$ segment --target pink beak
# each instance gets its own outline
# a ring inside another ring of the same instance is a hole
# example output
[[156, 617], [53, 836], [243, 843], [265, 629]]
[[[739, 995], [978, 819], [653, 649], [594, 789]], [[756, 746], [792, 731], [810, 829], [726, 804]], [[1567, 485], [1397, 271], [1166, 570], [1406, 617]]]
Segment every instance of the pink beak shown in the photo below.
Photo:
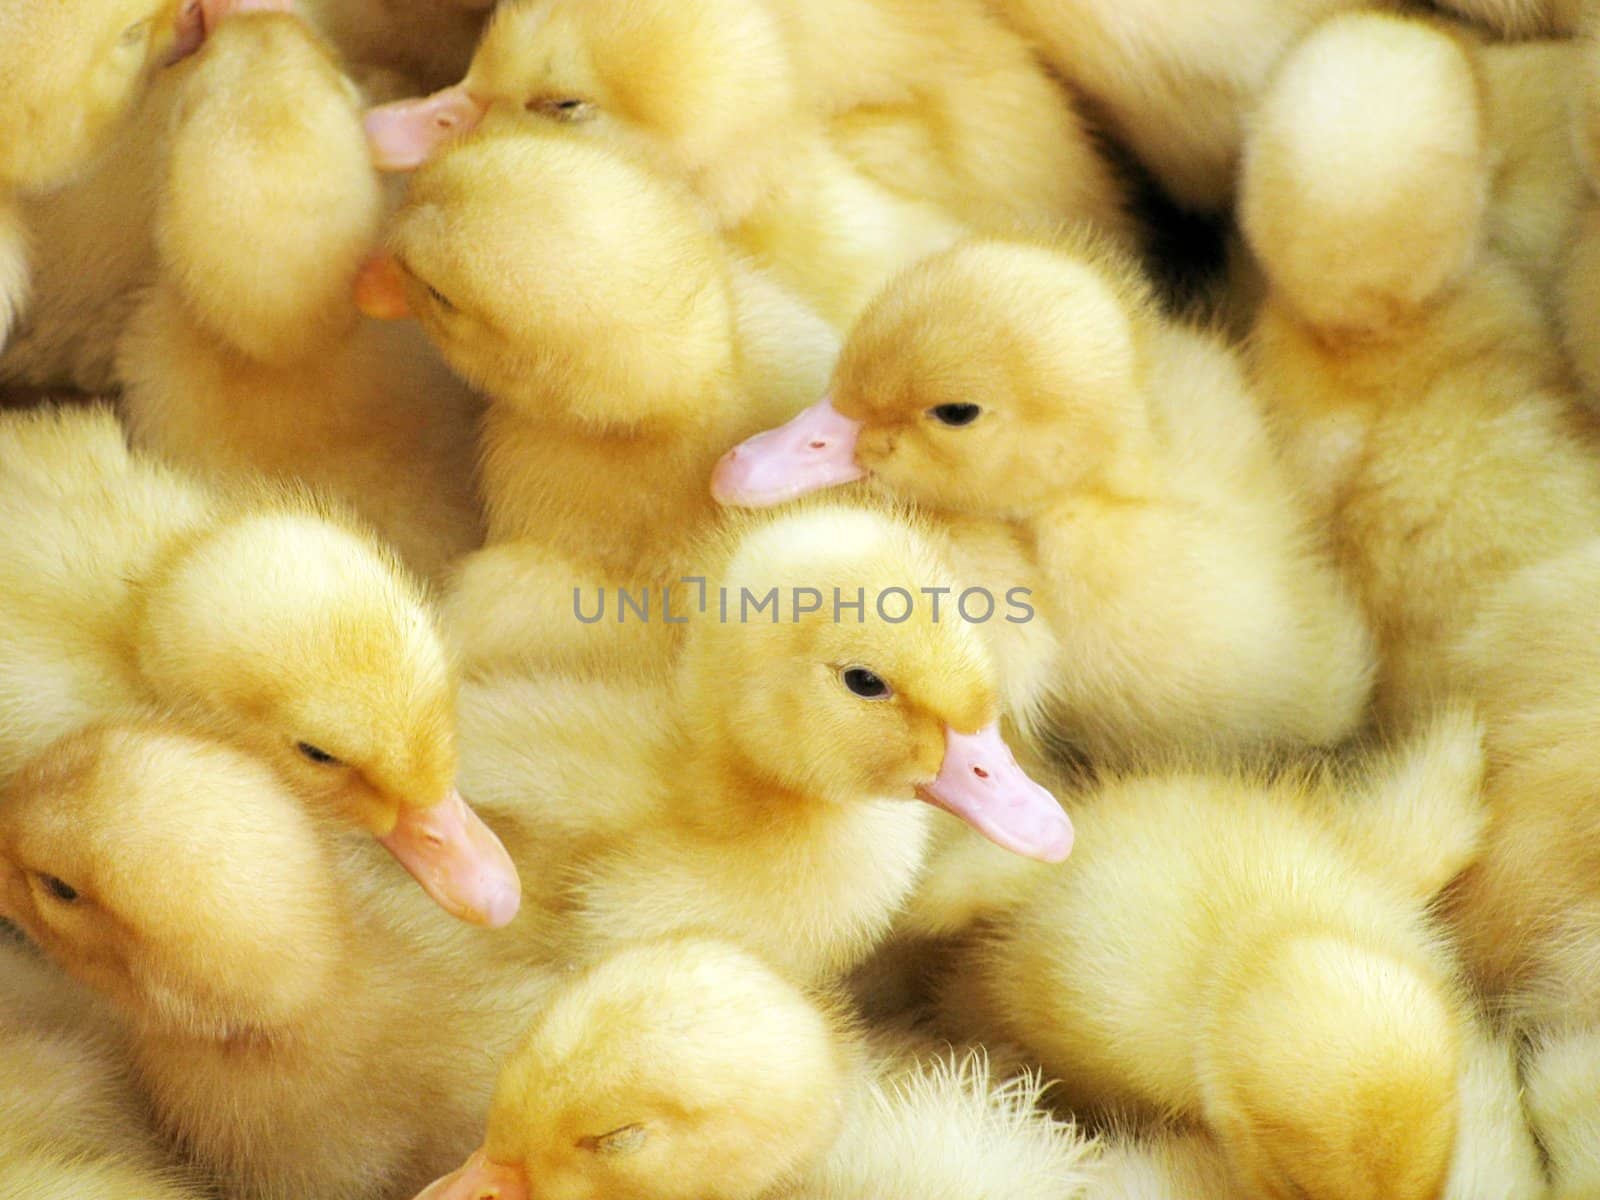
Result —
[[473, 1154], [461, 1168], [429, 1185], [414, 1200], [527, 1200], [530, 1191], [520, 1169], [489, 1161], [484, 1150], [480, 1149]]
[[941, 770], [933, 782], [918, 789], [920, 798], [957, 816], [993, 842], [1020, 855], [1052, 863], [1068, 858], [1075, 838], [1072, 823], [1051, 793], [1023, 772], [995, 723], [970, 736], [946, 727], [946, 751]]
[[402, 809], [394, 830], [379, 840], [440, 906], [461, 920], [495, 929], [513, 920], [520, 906], [520, 882], [515, 866], [500, 840], [466, 803], [458, 791], [452, 790], [445, 800], [427, 810]]
[[456, 85], [423, 98], [400, 101], [372, 108], [365, 115], [364, 122], [371, 158], [377, 169], [385, 171], [407, 171], [416, 169], [428, 161], [446, 140], [476, 128], [488, 107], [474, 99], [462, 85]]
[[224, 18], [231, 14], [255, 11], [293, 12], [293, 0], [183, 0], [176, 17], [176, 41], [163, 65], [173, 65], [196, 52]]
[[711, 495], [724, 506], [763, 507], [783, 503], [816, 490], [861, 479], [867, 473], [856, 463], [855, 454], [861, 424], [839, 413], [827, 396], [782, 426], [750, 437], [731, 450], [719, 461], [712, 475]]

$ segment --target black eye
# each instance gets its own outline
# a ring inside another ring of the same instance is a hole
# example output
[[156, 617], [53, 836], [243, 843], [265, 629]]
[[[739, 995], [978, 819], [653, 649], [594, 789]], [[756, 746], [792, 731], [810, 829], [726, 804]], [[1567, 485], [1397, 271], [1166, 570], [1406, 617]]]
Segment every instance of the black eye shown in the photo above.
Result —
[[642, 1148], [648, 1137], [648, 1131], [643, 1124], [631, 1124], [601, 1135], [581, 1138], [578, 1142], [579, 1147], [602, 1156], [612, 1156], [629, 1154]]
[[849, 691], [861, 698], [873, 700], [886, 699], [893, 695], [892, 690], [886, 682], [871, 671], [858, 667], [845, 669], [841, 674], [841, 679]]
[[71, 903], [77, 900], [79, 896], [78, 891], [64, 881], [52, 875], [40, 874], [39, 879], [44, 888], [48, 891], [57, 899], [65, 903]]
[[296, 747], [299, 753], [312, 762], [324, 765], [338, 764], [339, 760], [333, 755], [310, 743], [300, 742]]
[[525, 104], [525, 110], [563, 121], [574, 122], [586, 119], [593, 114], [593, 107], [590, 102], [576, 97], [538, 97]]
[[929, 409], [929, 415], [944, 425], [952, 427], [961, 427], [969, 425], [978, 419], [982, 412], [981, 407], [973, 404], [945, 404]]
[[429, 296], [444, 310], [452, 313], [457, 311], [456, 306], [441, 292], [431, 285], [424, 284]]

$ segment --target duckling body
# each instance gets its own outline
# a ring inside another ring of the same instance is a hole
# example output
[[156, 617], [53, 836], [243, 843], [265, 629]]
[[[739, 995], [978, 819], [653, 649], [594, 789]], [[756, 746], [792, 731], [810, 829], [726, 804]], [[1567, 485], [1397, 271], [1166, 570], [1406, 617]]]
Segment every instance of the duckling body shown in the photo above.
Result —
[[127, 1041], [136, 1078], [164, 1132], [234, 1197], [303, 1200], [334, 1194], [376, 1200], [414, 1190], [467, 1150], [488, 1095], [487, 1069], [505, 1049], [545, 983], [523, 963], [497, 972], [490, 938], [442, 918], [414, 888], [397, 885], [370, 844], [351, 844], [338, 828], [285, 791], [270, 769], [222, 743], [145, 720], [93, 726], [54, 745], [10, 781], [0, 802], [0, 909], [60, 966], [109, 1000]]
[[[860, 961], [885, 932], [916, 881], [933, 816], [928, 806], [906, 802], [917, 788], [1013, 850], [1054, 862], [1065, 855], [1071, 833], [1056, 803], [1007, 759], [997, 736], [981, 762], [1018, 808], [963, 807], [940, 764], [964, 761], [960, 731], [985, 729], [994, 720], [991, 669], [970, 628], [933, 621], [926, 610], [900, 626], [876, 617], [833, 623], [829, 610], [790, 611], [791, 589], [871, 588], [889, 579], [941, 579], [943, 570], [915, 531], [868, 512], [826, 507], [747, 527], [715, 549], [707, 607], [693, 614], [670, 678], [646, 683], [506, 677], [471, 683], [462, 692], [463, 728], [470, 730], [463, 786], [506, 829], [514, 855], [563, 864], [530, 904], [521, 924], [540, 942], [553, 930], [581, 947], [690, 930], [715, 930], [806, 982], [836, 977]], [[750, 609], [773, 590], [783, 617]]]
[[199, 1200], [205, 1193], [182, 1175], [159, 1149], [147, 1113], [109, 1029], [94, 1021], [96, 1014], [69, 982], [20, 945], [0, 940], [0, 977], [6, 986], [0, 1008], [0, 1195], [48, 1197], [89, 1194], [109, 1200]]
[[[1390, 719], [1413, 713], [1444, 685], [1443, 649], [1470, 624], [1486, 587], [1519, 566], [1570, 548], [1600, 528], [1600, 466], [1593, 427], [1581, 409], [1539, 304], [1520, 272], [1483, 242], [1482, 218], [1488, 190], [1482, 118], [1470, 62], [1452, 39], [1421, 23], [1372, 15], [1332, 21], [1295, 51], [1265, 105], [1247, 159], [1242, 206], [1244, 227], [1272, 285], [1254, 333], [1254, 365], [1294, 474], [1303, 482], [1318, 519], [1331, 529], [1341, 565], [1361, 596], [1380, 642], [1379, 706]], [[1315, 94], [1336, 78], [1339, 91], [1374, 96], [1403, 83], [1435, 117], [1429, 124], [1391, 125], [1388, 103], [1334, 129], [1318, 121]], [[1428, 205], [1425, 225], [1413, 220], [1421, 194], [1449, 201]], [[1321, 175], [1320, 163], [1342, 163], [1337, 180]]]
[[[515, 911], [515, 876], [493, 836], [472, 817], [455, 792], [454, 678], [418, 586], [361, 533], [302, 495], [266, 491], [223, 497], [128, 449], [108, 408], [8, 412], [0, 423], [0, 503], [7, 515], [0, 591], [0, 711], [5, 714], [0, 779], [10, 774], [55, 738], [96, 719], [150, 706], [198, 728], [221, 732], [271, 762], [297, 794], [382, 838], [443, 902], [467, 916], [488, 899], [485, 884]], [[448, 812], [465, 823], [453, 832], [432, 824]]]
[[[1243, 1186], [1267, 1196], [1435, 1196], [1444, 1185], [1459, 1125], [1458, 1076], [1470, 1019], [1442, 933], [1429, 922], [1419, 878], [1373, 870], [1347, 849], [1344, 813], [1372, 803], [1379, 813], [1410, 801], [1407, 781], [1379, 782], [1358, 802], [1286, 782], [1266, 786], [1187, 774], [1113, 781], [1073, 809], [1089, 830], [1072, 869], [1053, 874], [954, 974], [945, 1005], [954, 1022], [1031, 1048], [1074, 1108], [1203, 1121], [1216, 1137]], [[1456, 795], [1453, 810], [1470, 829], [1481, 821], [1474, 791]], [[1432, 735], [1455, 741], [1464, 731], [1448, 721]]]
[[1548, 1034], [1534, 1045], [1526, 1071], [1527, 1085], [1526, 1103], [1548, 1160], [1553, 1184], [1551, 1200], [1579, 1200], [1600, 1190], [1600, 1160], [1594, 1149], [1600, 1142], [1600, 1062], [1600, 1034], [1591, 1027]]

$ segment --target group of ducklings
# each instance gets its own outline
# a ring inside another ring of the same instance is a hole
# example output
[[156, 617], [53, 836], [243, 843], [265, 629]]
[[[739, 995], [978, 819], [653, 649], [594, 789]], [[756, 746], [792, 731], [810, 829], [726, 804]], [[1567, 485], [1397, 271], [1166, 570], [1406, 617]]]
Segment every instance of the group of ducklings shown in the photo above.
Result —
[[[1600, 0], [1289, 0], [0, 0], [0, 384], [115, 398], [0, 413], [0, 1200], [1596, 1200], [1600, 1197], [1600, 663], [1600, 307]], [[1209, 281], [1178, 295], [1136, 190], [1224, 230]]]

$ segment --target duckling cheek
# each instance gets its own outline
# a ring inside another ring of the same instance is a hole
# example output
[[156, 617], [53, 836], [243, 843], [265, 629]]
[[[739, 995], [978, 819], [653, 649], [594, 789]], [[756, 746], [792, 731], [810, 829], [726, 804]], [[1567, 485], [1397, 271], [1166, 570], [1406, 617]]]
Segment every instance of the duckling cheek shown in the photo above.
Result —
[[496, 929], [512, 921], [520, 906], [520, 881], [512, 860], [497, 836], [469, 807], [459, 793], [453, 790], [445, 800], [427, 809], [402, 808], [392, 832], [379, 840], [442, 908], [462, 920]]
[[468, 132], [482, 120], [487, 107], [475, 99], [459, 84], [423, 98], [399, 101], [368, 110], [363, 122], [374, 167], [384, 171], [407, 171], [416, 169], [428, 161], [449, 138]]
[[523, 1172], [519, 1168], [490, 1161], [482, 1149], [472, 1155], [460, 1169], [436, 1181], [417, 1196], [414, 1200], [527, 1200], [529, 1192]]
[[820, 489], [861, 479], [866, 474], [855, 457], [862, 424], [837, 412], [828, 396], [784, 425], [753, 436], [728, 452], [716, 466], [711, 483], [712, 496], [722, 505], [760, 507], [782, 503]]
[[1072, 824], [1052, 794], [1027, 776], [1002, 738], [996, 722], [974, 734], [962, 734], [947, 726], [944, 762], [936, 779], [919, 790], [920, 798], [955, 815], [995, 843], [1018, 854], [1047, 862], [1062, 862], [1070, 852], [1074, 838]]

